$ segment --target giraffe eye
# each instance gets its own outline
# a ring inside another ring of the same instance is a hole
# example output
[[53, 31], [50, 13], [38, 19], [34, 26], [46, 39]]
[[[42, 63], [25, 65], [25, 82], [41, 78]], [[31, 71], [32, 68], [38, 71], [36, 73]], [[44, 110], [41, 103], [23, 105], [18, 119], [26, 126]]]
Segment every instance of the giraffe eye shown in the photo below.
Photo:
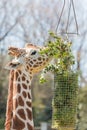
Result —
[[34, 50], [31, 54], [31, 55], [35, 55], [36, 54], [36, 50]]

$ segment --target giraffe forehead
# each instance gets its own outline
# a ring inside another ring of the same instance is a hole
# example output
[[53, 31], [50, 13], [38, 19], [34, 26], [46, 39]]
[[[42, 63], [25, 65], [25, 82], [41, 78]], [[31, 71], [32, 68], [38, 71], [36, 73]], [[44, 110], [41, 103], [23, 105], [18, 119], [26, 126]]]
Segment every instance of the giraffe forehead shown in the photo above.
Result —
[[32, 44], [26, 44], [25, 47], [26, 48], [38, 49], [40, 49], [40, 47]]
[[34, 51], [34, 50], [39, 51], [41, 49], [37, 48], [26, 48], [26, 53], [28, 53]]

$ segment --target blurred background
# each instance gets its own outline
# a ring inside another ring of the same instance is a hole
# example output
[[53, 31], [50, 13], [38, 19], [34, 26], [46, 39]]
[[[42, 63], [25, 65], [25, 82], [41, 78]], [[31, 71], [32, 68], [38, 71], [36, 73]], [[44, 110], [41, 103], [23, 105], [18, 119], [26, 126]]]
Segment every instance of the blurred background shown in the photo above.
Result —
[[[4, 125], [6, 106], [7, 97], [8, 85], [9, 72], [6, 70], [4, 68], [6, 64], [10, 59], [10, 58], [7, 54], [7, 50], [9, 46], [24, 47], [26, 43], [32, 43], [39, 46], [44, 46], [49, 36], [47, 31], [57, 31], [57, 33], [63, 35], [61, 36], [67, 35], [63, 33], [67, 31], [69, 32], [68, 37], [68, 39], [72, 41], [72, 50], [76, 60], [75, 69], [80, 71], [79, 82], [79, 102], [77, 118], [78, 120], [78, 126], [77, 130], [87, 130], [87, 61], [87, 20], [87, 0], [73, 0], [74, 2], [74, 9], [72, 5], [70, 10], [70, 0], [65, 1], [65, 5], [61, 19], [60, 23], [58, 26], [58, 22], [60, 18], [62, 9], [64, 2], [63, 0], [26, 0], [23, 1], [19, 0], [0, 0], [0, 129], [2, 129]], [[44, 84], [43, 85], [39, 83], [39, 80], [40, 74], [34, 76], [34, 78], [32, 84], [33, 106], [34, 118], [35, 126], [39, 126], [41, 122], [51, 122], [52, 113], [51, 100], [52, 102], [53, 80], [53, 74], [48, 74], [46, 75], [48, 82]], [[75, 12], [76, 16], [75, 20], [74, 10]], [[77, 22], [76, 24], [76, 21], [77, 18]], [[68, 27], [67, 25], [68, 22]]]

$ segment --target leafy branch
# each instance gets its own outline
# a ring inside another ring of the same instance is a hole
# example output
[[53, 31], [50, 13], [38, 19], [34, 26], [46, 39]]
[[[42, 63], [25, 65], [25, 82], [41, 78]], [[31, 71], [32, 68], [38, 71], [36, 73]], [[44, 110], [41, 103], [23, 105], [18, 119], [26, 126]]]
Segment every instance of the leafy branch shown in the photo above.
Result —
[[57, 61], [55, 62], [53, 63], [55, 64], [49, 64], [45, 69], [43, 73], [45, 73], [49, 71], [61, 73], [70, 71], [72, 66], [75, 62], [74, 57], [72, 53], [71, 48], [72, 43], [63, 39], [63, 38], [58, 36], [52, 32], [48, 33], [50, 34], [51, 40], [50, 39], [47, 43], [47, 47], [46, 45], [45, 49], [44, 49], [39, 52], [43, 55], [44, 54], [48, 54], [48, 56], [53, 58]]

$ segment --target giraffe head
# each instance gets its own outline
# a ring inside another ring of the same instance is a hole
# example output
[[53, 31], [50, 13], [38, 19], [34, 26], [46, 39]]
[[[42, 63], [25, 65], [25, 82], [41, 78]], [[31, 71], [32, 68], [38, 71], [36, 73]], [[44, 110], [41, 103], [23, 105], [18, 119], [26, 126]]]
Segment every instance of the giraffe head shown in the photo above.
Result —
[[12, 61], [6, 65], [6, 68], [10, 70], [12, 69], [16, 70], [15, 69], [21, 70], [25, 69], [28, 73], [28, 71], [34, 73], [32, 74], [39, 72], [41, 70], [50, 62], [51, 58], [46, 54], [42, 55], [41, 53], [40, 55], [40, 49], [44, 49], [45, 48], [41, 48], [31, 44], [28, 44], [24, 47], [26, 48], [20, 48], [10, 47], [8, 50], [8, 54], [14, 57]]

